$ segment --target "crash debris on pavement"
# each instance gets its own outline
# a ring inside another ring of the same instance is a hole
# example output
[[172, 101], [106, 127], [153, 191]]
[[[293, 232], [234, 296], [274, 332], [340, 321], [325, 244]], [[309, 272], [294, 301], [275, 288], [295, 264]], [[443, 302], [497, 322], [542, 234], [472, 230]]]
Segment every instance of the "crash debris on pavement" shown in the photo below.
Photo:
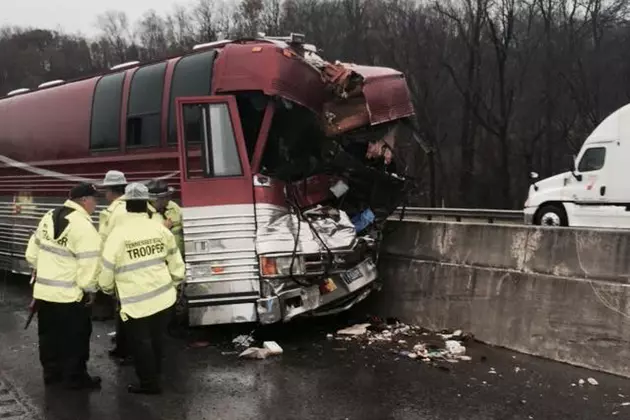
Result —
[[327, 334], [327, 339], [341, 341], [351, 341], [359, 343], [365, 346], [381, 346], [390, 350], [399, 355], [412, 359], [416, 359], [429, 363], [443, 362], [450, 363], [456, 363], [460, 361], [472, 361], [471, 357], [466, 354], [466, 346], [462, 343], [472, 339], [471, 335], [464, 334], [461, 330], [450, 332], [443, 331], [436, 334], [418, 326], [407, 325], [394, 319], [389, 319], [385, 322], [379, 319], [373, 319], [368, 323], [355, 324], [339, 330], [334, 334]]
[[[279, 344], [274, 341], [266, 341], [262, 343], [262, 347], [249, 347], [239, 354], [238, 358], [257, 359], [265, 359], [270, 356], [279, 355], [283, 353], [283, 349]], [[246, 340], [249, 344], [253, 343], [253, 338], [249, 337], [251, 340]], [[236, 340], [235, 338], [234, 343], [240, 343], [244, 340]], [[238, 338], [243, 336], [239, 336]]]

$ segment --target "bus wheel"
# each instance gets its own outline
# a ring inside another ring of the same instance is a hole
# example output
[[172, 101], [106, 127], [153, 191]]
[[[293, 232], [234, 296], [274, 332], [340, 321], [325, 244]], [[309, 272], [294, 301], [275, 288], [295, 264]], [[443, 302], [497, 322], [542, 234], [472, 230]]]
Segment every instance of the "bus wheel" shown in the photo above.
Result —
[[563, 208], [556, 205], [546, 205], [541, 208], [537, 214], [535, 222], [536, 225], [545, 226], [568, 226], [568, 222], [566, 214]]

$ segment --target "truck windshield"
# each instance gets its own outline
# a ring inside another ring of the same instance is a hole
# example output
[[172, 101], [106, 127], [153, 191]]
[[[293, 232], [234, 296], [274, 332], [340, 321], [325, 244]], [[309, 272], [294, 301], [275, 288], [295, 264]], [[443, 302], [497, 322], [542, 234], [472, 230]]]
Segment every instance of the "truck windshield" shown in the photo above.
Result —
[[578, 172], [586, 172], [595, 171], [600, 169], [604, 166], [606, 153], [606, 147], [594, 147], [586, 150], [578, 166]]

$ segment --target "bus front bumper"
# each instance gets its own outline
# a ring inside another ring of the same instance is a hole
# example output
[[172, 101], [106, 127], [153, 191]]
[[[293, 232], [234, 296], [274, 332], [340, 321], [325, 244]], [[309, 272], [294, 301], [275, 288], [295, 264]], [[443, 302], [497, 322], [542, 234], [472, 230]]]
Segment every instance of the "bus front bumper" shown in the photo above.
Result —
[[371, 259], [366, 259], [355, 267], [343, 273], [331, 275], [323, 284], [316, 284], [308, 286], [301, 286], [280, 292], [273, 296], [260, 298], [257, 303], [258, 320], [262, 324], [270, 324], [282, 321], [287, 322], [299, 315], [306, 315], [321, 316], [345, 311], [367, 297], [376, 286], [375, 282], [378, 275], [376, 267]]

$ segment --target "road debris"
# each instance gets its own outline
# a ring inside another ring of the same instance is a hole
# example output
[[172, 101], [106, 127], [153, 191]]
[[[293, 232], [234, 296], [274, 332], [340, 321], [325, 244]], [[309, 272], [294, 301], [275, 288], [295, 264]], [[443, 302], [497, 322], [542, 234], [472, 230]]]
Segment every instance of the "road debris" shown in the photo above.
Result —
[[365, 335], [367, 332], [367, 328], [372, 324], [358, 324], [353, 326], [342, 329], [338, 331], [337, 330], [337, 335], [348, 336], [354, 336]]
[[630, 402], [624, 402], [620, 404], [622, 405], [620, 406], [630, 406]]
[[252, 335], [246, 335], [242, 334], [234, 338], [232, 341], [233, 344], [238, 347], [242, 347], [246, 348], [250, 347], [253, 342], [254, 342], [254, 339]]
[[205, 348], [210, 346], [210, 342], [205, 340], [197, 340], [199, 341], [194, 341], [189, 343], [188, 346], [189, 348], [198, 349]]
[[406, 358], [419, 360], [436, 365], [438, 363], [457, 363], [461, 361], [472, 361], [471, 357], [466, 354], [466, 347], [460, 342], [473, 336], [466, 335], [460, 330], [450, 333], [445, 331], [435, 334], [417, 326], [413, 326], [402, 323], [396, 319], [388, 319], [384, 321], [373, 316], [368, 323], [359, 323], [337, 331], [336, 335], [327, 334], [327, 338], [342, 341], [357, 341], [368, 346], [379, 346], [388, 348], [393, 353]]
[[581, 387], [582, 386], [585, 384], [585, 381], [582, 379], [579, 379], [578, 383]]
[[263, 348], [254, 347], [250, 347], [242, 352], [238, 357], [240, 358], [257, 359], [266, 359], [270, 354], [271, 356], [271, 351], [267, 349]]
[[598, 385], [598, 382], [593, 378], [589, 377], [587, 380], [589, 383], [590, 384], [594, 386]]
[[465, 354], [466, 350], [466, 349], [460, 342], [453, 340], [447, 340], [445, 343], [447, 351], [452, 354], [455, 355], [460, 355]]
[[271, 355], [278, 355], [283, 353], [283, 351], [282, 347], [278, 345], [275, 341], [265, 341], [263, 344], [263, 348], [269, 351]]

